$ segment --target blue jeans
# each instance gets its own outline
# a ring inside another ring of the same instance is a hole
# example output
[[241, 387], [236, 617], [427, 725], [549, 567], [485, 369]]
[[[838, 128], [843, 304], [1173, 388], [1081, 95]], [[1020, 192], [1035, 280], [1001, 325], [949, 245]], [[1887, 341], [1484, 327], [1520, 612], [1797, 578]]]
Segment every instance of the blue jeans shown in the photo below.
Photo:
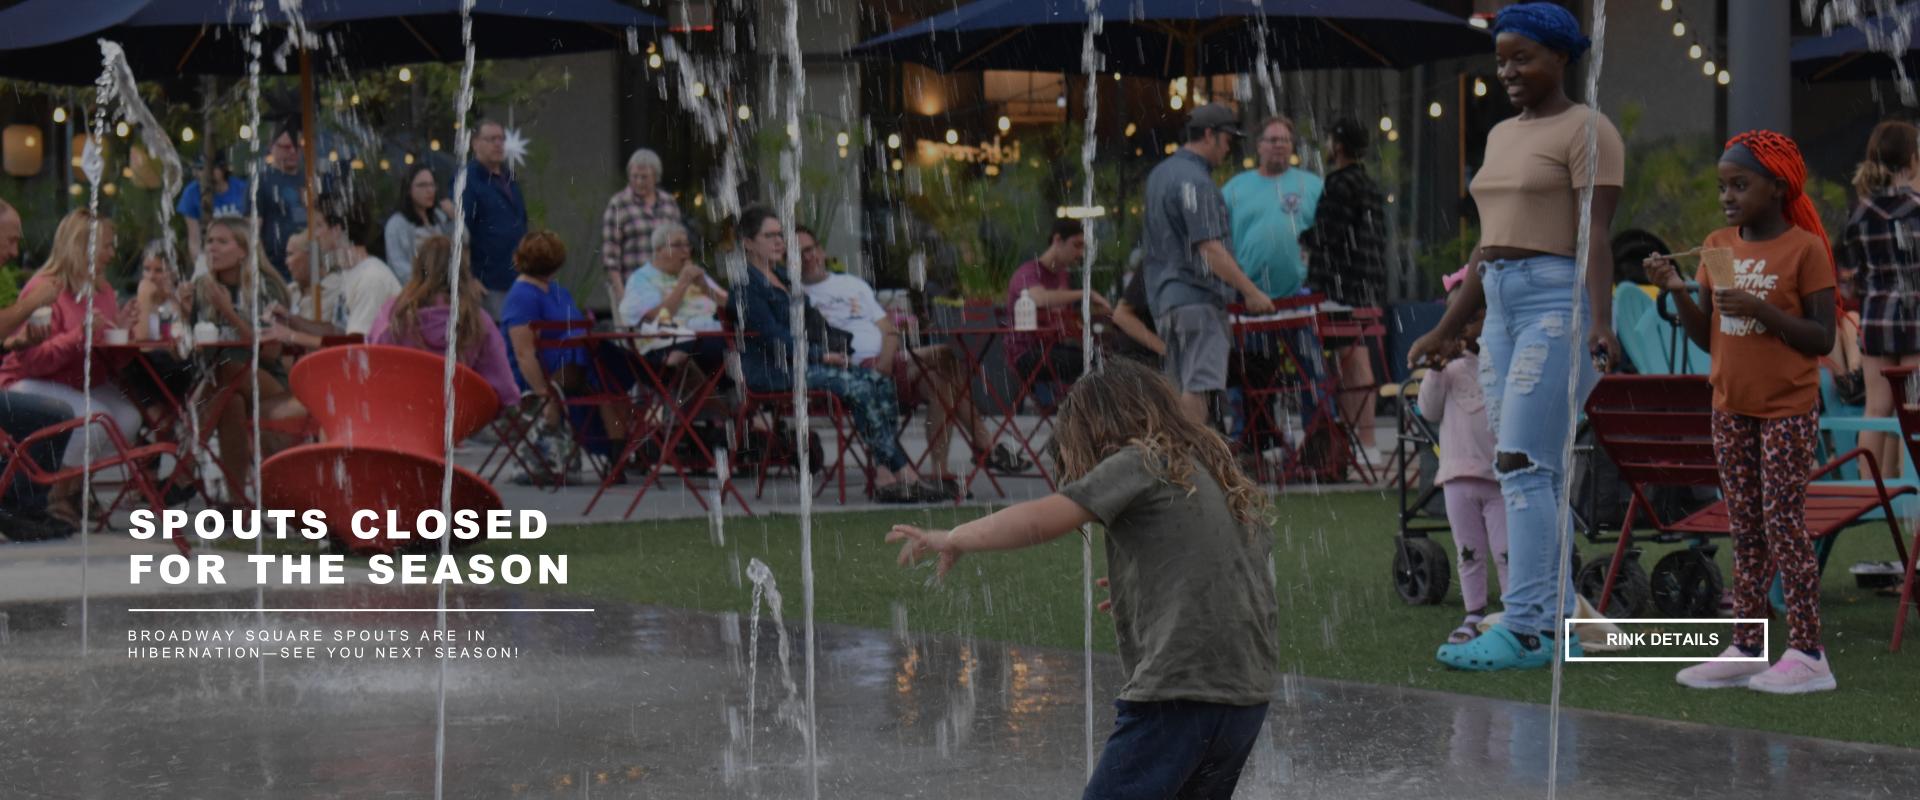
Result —
[[[0, 392], [0, 427], [17, 443], [37, 431], [75, 417], [75, 412], [68, 404], [52, 398], [21, 392]], [[11, 510], [30, 513], [45, 510], [45, 492], [28, 480], [23, 469], [17, 469], [10, 486], [0, 487], [0, 500], [4, 500], [4, 506]], [[51, 438], [35, 445], [28, 454], [43, 470], [58, 471], [71, 432]], [[5, 468], [5, 462], [0, 460], [0, 470]]]
[[[1586, 352], [1584, 332], [1591, 329], [1591, 313], [1583, 288], [1576, 297], [1575, 261], [1563, 256], [1538, 256], [1522, 260], [1484, 262], [1480, 267], [1488, 312], [1481, 340], [1480, 378], [1486, 395], [1488, 417], [1496, 439], [1496, 468], [1506, 508], [1509, 537], [1509, 567], [1503, 624], [1515, 634], [1559, 634], [1560, 620], [1574, 609], [1575, 593], [1560, 547], [1572, 534], [1570, 505], [1564, 493], [1572, 415], [1599, 378]], [[1500, 470], [1498, 460], [1505, 454], [1523, 455], [1529, 464], [1517, 470]], [[1574, 313], [1580, 314], [1582, 337], [1573, 337]], [[1554, 611], [1556, 595], [1564, 598], [1561, 609]], [[1577, 378], [1577, 386], [1570, 397], [1569, 384]]]
[[1268, 711], [1268, 705], [1238, 706], [1184, 700], [1147, 702], [1116, 701], [1117, 721], [1081, 800], [1230, 800]]

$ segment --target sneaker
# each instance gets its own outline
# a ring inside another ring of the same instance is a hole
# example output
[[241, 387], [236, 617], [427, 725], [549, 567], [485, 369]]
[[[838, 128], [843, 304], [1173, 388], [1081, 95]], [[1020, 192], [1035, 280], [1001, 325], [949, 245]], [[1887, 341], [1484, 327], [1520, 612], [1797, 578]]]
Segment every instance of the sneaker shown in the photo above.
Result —
[[1015, 474], [1025, 472], [1033, 467], [1032, 463], [1012, 451], [1004, 444], [996, 444], [988, 457], [987, 462], [989, 467], [1001, 473]]
[[1800, 694], [1833, 690], [1838, 687], [1827, 659], [1823, 657], [1817, 659], [1797, 649], [1789, 649], [1773, 667], [1751, 677], [1747, 684], [1747, 688], [1770, 694]]
[[[1683, 686], [1699, 689], [1746, 687], [1754, 676], [1767, 671], [1768, 667], [1764, 661], [1715, 661], [1697, 664], [1681, 670], [1676, 674], [1676, 682]], [[1738, 658], [1747, 655], [1734, 646], [1730, 646], [1718, 656], [1724, 658]]]

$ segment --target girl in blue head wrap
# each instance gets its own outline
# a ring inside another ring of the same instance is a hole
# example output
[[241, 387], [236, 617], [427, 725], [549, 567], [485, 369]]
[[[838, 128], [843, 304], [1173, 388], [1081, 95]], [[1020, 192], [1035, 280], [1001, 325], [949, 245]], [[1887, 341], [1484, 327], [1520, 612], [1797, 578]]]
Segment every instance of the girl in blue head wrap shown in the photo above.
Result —
[[[1624, 180], [1624, 146], [1612, 123], [1593, 109], [1570, 100], [1565, 88], [1567, 67], [1590, 47], [1573, 15], [1555, 4], [1541, 2], [1512, 5], [1499, 12], [1494, 25], [1498, 79], [1519, 114], [1496, 125], [1487, 138], [1486, 160], [1470, 185], [1483, 224], [1467, 277], [1437, 328], [1413, 344], [1409, 359], [1416, 365], [1442, 353], [1484, 306], [1487, 313], [1481, 340], [1481, 380], [1496, 441], [1494, 466], [1504, 497], [1509, 535], [1508, 580], [1502, 622], [1470, 641], [1441, 645], [1436, 659], [1456, 669], [1483, 671], [1547, 667], [1561, 649], [1582, 653], [1578, 641], [1559, 644], [1563, 619], [1574, 611], [1576, 594], [1561, 554], [1562, 536], [1571, 536], [1570, 505], [1564, 491], [1569, 420], [1599, 375], [1622, 351], [1611, 327], [1612, 256], [1608, 234]], [[1579, 230], [1585, 190], [1591, 188], [1591, 218], [1584, 238]], [[1583, 237], [1589, 269], [1580, 291], [1576, 258]], [[1571, 334], [1575, 327], [1587, 335], [1577, 340]]]

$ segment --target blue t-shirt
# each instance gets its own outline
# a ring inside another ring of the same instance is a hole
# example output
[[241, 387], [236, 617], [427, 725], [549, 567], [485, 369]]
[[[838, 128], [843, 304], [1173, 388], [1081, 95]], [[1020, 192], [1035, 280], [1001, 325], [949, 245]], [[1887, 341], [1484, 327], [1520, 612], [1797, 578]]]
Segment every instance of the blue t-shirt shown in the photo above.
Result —
[[1307, 269], [1302, 259], [1299, 238], [1312, 224], [1323, 187], [1322, 178], [1304, 169], [1292, 168], [1275, 177], [1264, 177], [1255, 169], [1238, 174], [1225, 185], [1223, 193], [1231, 214], [1231, 223], [1235, 238], [1235, 257], [1249, 278], [1270, 297], [1279, 298], [1295, 294], [1305, 282]]
[[[530, 281], [517, 280], [510, 288], [503, 306], [500, 322], [503, 334], [511, 344], [511, 329], [535, 322], [554, 322], [586, 319], [580, 311], [568, 289], [556, 282], [551, 282], [546, 291]], [[564, 365], [572, 364], [584, 367], [588, 365], [587, 353], [581, 348], [539, 350], [540, 362], [549, 375]], [[530, 387], [521, 374], [517, 359], [510, 357], [515, 379], [523, 390]], [[562, 330], [541, 332], [542, 339], [555, 340], [568, 338], [570, 334]]]
[[[248, 214], [250, 196], [249, 185], [244, 179], [230, 177], [227, 182], [226, 190], [216, 195], [213, 204], [213, 216], [217, 218], [225, 216], [244, 216]], [[183, 191], [176, 210], [182, 217], [200, 220], [202, 196], [200, 182], [196, 180], [188, 184]]]

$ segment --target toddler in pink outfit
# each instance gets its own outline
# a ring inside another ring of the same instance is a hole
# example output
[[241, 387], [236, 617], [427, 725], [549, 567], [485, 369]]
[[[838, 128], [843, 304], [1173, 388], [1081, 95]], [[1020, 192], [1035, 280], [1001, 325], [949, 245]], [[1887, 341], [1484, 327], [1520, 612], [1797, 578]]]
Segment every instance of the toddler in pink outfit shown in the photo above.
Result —
[[[1422, 417], [1438, 424], [1439, 466], [1434, 482], [1443, 487], [1446, 510], [1456, 553], [1462, 596], [1467, 613], [1462, 624], [1448, 635], [1448, 643], [1464, 643], [1478, 635], [1478, 625], [1487, 614], [1487, 562], [1494, 563], [1503, 597], [1506, 589], [1507, 534], [1504, 501], [1493, 469], [1495, 438], [1488, 421], [1484, 391], [1479, 379], [1477, 339], [1483, 321], [1475, 320], [1463, 332], [1454, 355], [1443, 364], [1434, 366], [1422, 382], [1417, 401]], [[1445, 280], [1449, 292], [1464, 279], [1464, 269]]]

